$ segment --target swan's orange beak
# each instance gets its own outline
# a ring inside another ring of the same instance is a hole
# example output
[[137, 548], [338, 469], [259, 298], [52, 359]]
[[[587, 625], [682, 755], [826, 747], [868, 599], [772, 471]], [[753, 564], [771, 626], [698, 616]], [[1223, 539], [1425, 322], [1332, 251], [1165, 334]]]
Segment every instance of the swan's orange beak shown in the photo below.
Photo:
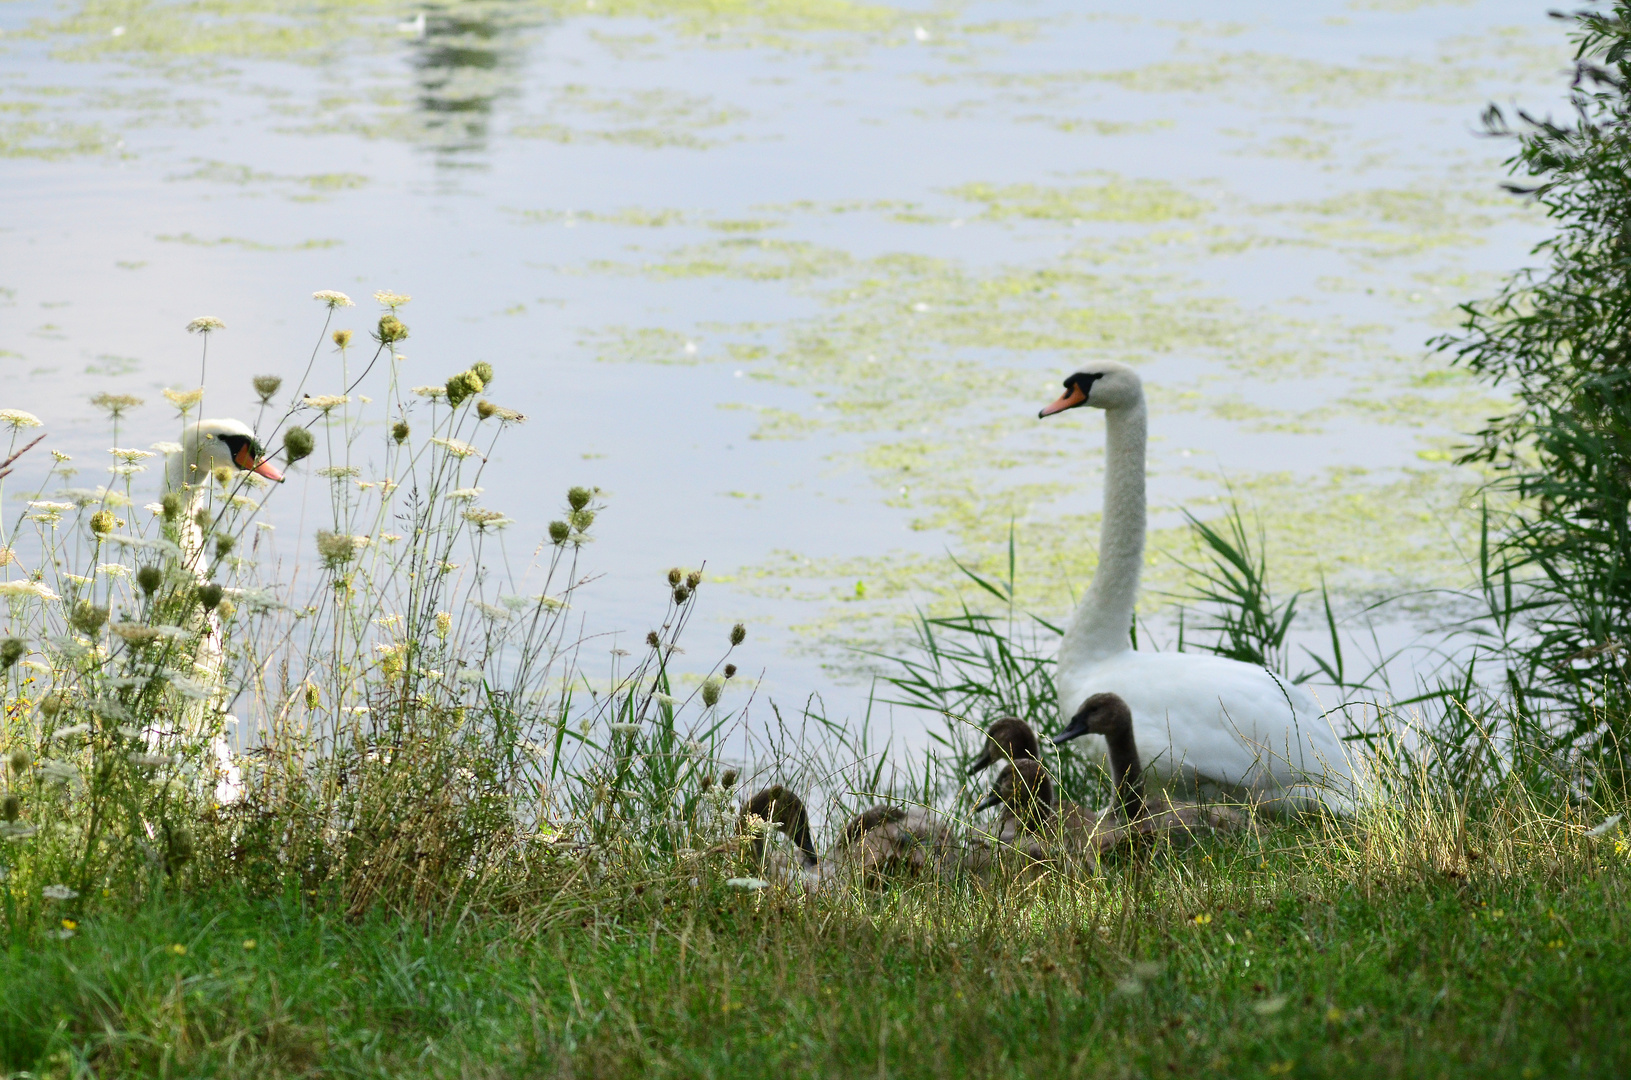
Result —
[[283, 482], [284, 478], [283, 474], [268, 462], [262, 460], [257, 462], [246, 443], [234, 454], [234, 461], [242, 469], [255, 473], [275, 482]]
[[1059, 399], [1041, 409], [1038, 414], [1038, 418], [1044, 418], [1083, 404], [1087, 401], [1087, 394], [1079, 388], [1077, 384], [1073, 382]]

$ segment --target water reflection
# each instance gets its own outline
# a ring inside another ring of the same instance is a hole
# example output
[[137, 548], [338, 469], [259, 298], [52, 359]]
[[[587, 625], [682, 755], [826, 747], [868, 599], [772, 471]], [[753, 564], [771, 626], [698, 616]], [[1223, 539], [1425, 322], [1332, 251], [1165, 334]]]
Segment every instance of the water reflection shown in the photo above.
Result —
[[426, 6], [398, 30], [416, 36], [411, 63], [418, 89], [417, 106], [429, 145], [440, 154], [463, 154], [487, 149], [494, 106], [502, 99], [519, 96], [525, 69], [525, 30], [544, 21], [520, 2], [449, 6]]

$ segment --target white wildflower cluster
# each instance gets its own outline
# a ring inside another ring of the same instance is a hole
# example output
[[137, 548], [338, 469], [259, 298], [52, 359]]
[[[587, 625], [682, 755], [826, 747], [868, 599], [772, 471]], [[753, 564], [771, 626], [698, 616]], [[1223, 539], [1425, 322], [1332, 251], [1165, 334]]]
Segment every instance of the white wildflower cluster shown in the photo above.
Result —
[[460, 440], [441, 437], [435, 437], [430, 441], [441, 446], [451, 455], [457, 458], [462, 459], [479, 454], [478, 448], [466, 442]]
[[0, 409], [0, 423], [10, 427], [13, 431], [42, 426], [42, 421], [32, 413], [16, 409]]
[[351, 401], [348, 395], [305, 395], [302, 400], [303, 407], [318, 410], [326, 415], [335, 408]]
[[341, 534], [325, 531], [318, 531], [316, 541], [319, 554], [324, 560], [332, 565], [338, 565], [351, 561], [372, 542], [367, 535], [355, 535]]
[[190, 321], [186, 326], [187, 332], [207, 334], [225, 328], [225, 324], [221, 319], [211, 316], [199, 316]]
[[412, 393], [424, 397], [432, 399], [438, 399], [446, 396], [446, 389], [444, 385], [421, 385], [412, 388]]
[[354, 303], [345, 293], [334, 290], [320, 290], [312, 293], [312, 298], [324, 304], [332, 310], [343, 307], [354, 307]]

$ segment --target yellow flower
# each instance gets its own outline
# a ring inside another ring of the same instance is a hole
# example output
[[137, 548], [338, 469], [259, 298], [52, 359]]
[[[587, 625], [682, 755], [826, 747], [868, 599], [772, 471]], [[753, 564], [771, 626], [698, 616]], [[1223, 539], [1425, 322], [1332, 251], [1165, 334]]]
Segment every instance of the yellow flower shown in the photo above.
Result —
[[61, 919], [61, 928], [70, 931], [77, 930], [78, 926], [77, 922], [71, 919], [65, 918]]
[[1210, 914], [1203, 913], [1195, 916], [1192, 921], [1195, 925], [1200, 926], [1208, 925], [1213, 920]]
[[257, 947], [257, 943], [255, 939], [245, 939], [242, 944], [242, 948], [246, 951], [252, 951]]
[[186, 946], [177, 942], [167, 947], [167, 951], [176, 956], [182, 956], [186, 954], [187, 950]]

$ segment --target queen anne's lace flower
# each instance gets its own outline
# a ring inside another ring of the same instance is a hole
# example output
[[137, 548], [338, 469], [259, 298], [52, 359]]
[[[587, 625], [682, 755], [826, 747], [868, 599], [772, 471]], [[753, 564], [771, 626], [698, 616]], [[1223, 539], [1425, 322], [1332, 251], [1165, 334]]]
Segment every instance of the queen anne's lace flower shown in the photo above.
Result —
[[303, 399], [303, 404], [308, 408], [316, 409], [326, 414], [333, 409], [348, 402], [350, 398], [346, 395], [306, 395]]
[[412, 392], [417, 395], [433, 399], [441, 398], [446, 396], [446, 388], [442, 385], [424, 385], [412, 387]]
[[312, 293], [313, 299], [326, 304], [331, 310], [342, 307], [351, 307], [356, 305], [345, 293], [333, 290], [320, 290]]
[[42, 896], [48, 899], [62, 901], [70, 900], [79, 897], [77, 891], [63, 884], [48, 885], [42, 889]]
[[209, 316], [199, 316], [190, 321], [185, 328], [190, 332], [207, 334], [225, 328], [224, 322], [217, 317]]
[[374, 293], [373, 298], [382, 305], [393, 311], [411, 301], [410, 296], [382, 290]]
[[202, 387], [190, 390], [164, 389], [161, 394], [181, 412], [187, 412], [200, 402], [204, 396], [204, 389]]
[[16, 430], [41, 426], [42, 422], [39, 418], [32, 414], [22, 410], [12, 409], [0, 409], [0, 422]]
[[436, 437], [430, 441], [443, 447], [452, 455], [461, 459], [480, 454], [475, 446], [460, 440]]
[[13, 597], [32, 597], [51, 602], [60, 598], [42, 582], [34, 581], [25, 579], [0, 582], [0, 596]]

